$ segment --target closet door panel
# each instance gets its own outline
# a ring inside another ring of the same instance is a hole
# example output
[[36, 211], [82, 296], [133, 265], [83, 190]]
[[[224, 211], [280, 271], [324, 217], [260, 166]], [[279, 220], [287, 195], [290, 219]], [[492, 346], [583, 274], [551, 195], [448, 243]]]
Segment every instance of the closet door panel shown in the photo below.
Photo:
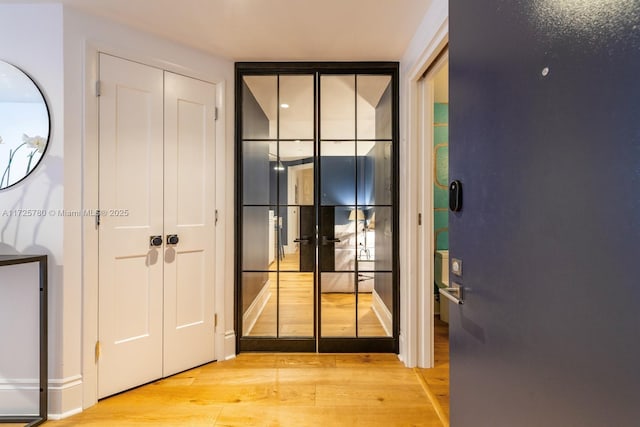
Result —
[[102, 91], [99, 101], [100, 128], [99, 139], [100, 170], [99, 207], [101, 211], [99, 231], [99, 333], [101, 349], [99, 361], [99, 397], [104, 397], [158, 378], [162, 375], [162, 335], [163, 255], [161, 249], [150, 245], [150, 236], [163, 234], [163, 71], [108, 55], [100, 54], [100, 76]]
[[[214, 289], [215, 209], [215, 107], [216, 89], [215, 85], [165, 71], [165, 141], [164, 176], [165, 264], [164, 363], [163, 374], [166, 376], [214, 360]], [[166, 241], [172, 235], [177, 236], [178, 242], [173, 244]]]

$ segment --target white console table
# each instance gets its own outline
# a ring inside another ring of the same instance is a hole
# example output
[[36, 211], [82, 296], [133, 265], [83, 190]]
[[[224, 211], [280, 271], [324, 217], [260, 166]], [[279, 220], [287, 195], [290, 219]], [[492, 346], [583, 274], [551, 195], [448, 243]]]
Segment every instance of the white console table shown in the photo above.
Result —
[[[48, 358], [47, 327], [47, 255], [41, 255], [35, 256], [29, 255], [0, 255], [0, 275], [4, 267], [32, 263], [38, 263], [38, 268], [39, 276], [35, 279], [40, 283], [26, 283], [25, 285], [39, 286], [39, 397], [38, 401], [39, 415], [8, 415], [6, 416], [0, 415], [0, 423], [24, 423], [28, 426], [35, 426], [44, 423], [47, 419], [48, 385]], [[17, 353], [28, 351], [28, 349], [14, 348], [8, 350]], [[0, 279], [0, 295], [2, 292], [2, 286], [6, 284]], [[2, 366], [2, 370], [11, 368]], [[15, 325], [17, 329], [20, 325]]]

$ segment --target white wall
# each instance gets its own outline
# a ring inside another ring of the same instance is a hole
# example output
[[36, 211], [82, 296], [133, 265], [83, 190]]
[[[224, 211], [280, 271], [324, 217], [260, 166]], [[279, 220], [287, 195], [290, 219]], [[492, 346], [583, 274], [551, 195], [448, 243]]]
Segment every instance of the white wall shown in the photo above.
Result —
[[[432, 331], [428, 326], [432, 320], [431, 304], [433, 284], [418, 283], [418, 270], [424, 267], [431, 268], [431, 262], [424, 266], [424, 260], [417, 259], [419, 229], [417, 224], [418, 208], [417, 204], [419, 171], [421, 166], [418, 162], [418, 134], [415, 127], [417, 119], [417, 81], [447, 42], [448, 38], [448, 0], [433, 0], [400, 62], [400, 118], [400, 186], [403, 190], [400, 195], [400, 279], [401, 311], [400, 358], [408, 366], [431, 366], [432, 351], [429, 346], [432, 341]], [[425, 212], [422, 218], [428, 218]]]
[[[22, 69], [36, 81], [42, 91], [49, 106], [51, 119], [51, 133], [46, 155], [36, 169], [28, 178], [11, 188], [0, 191], [0, 210], [27, 209], [61, 210], [64, 206], [64, 174], [63, 165], [65, 149], [64, 112], [62, 6], [53, 4], [42, 5], [14, 4], [0, 4], [0, 58]], [[64, 250], [63, 216], [53, 215], [30, 217], [10, 215], [0, 217], [0, 254], [19, 253], [49, 255], [49, 349], [50, 407], [55, 408], [59, 403], [59, 395], [56, 390], [64, 376], [64, 335], [62, 331], [66, 314], [63, 309], [65, 304], [66, 284], [63, 280]], [[15, 334], [20, 334], [19, 329], [15, 329]]]

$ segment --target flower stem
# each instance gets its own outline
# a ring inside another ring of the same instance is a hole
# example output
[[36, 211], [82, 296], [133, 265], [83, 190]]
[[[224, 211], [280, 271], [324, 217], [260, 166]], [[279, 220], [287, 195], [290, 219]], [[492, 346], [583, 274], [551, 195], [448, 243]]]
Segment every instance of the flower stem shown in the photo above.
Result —
[[[0, 181], [0, 188], [4, 188], [9, 186], [10, 180], [10, 170], [13, 159], [16, 153], [22, 146], [26, 145], [26, 142], [22, 142], [15, 150], [10, 150], [9, 153], [9, 159], [1, 180]], [[5, 176], [6, 178], [6, 184], [5, 186], [1, 185], [5, 182]]]

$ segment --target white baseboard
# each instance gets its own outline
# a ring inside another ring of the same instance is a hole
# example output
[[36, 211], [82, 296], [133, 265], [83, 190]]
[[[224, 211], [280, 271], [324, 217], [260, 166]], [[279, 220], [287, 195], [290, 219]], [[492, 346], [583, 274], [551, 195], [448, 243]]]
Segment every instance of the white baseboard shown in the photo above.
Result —
[[80, 374], [60, 379], [49, 379], [49, 401], [48, 418], [52, 420], [59, 420], [76, 414], [82, 412], [83, 408], [83, 378]]
[[406, 341], [403, 333], [401, 331], [398, 338], [399, 342], [399, 350], [398, 357], [401, 362], [406, 366], [404, 367], [411, 368], [415, 366], [412, 366], [408, 359], [408, 357], [406, 345]]
[[258, 294], [243, 315], [243, 331], [244, 335], [248, 335], [251, 331], [265, 307], [271, 295], [269, 291], [270, 284], [270, 280], [267, 280]]
[[232, 359], [236, 357], [236, 334], [234, 330], [229, 330], [225, 332], [224, 341], [224, 360], [228, 360]]
[[[0, 379], [0, 413], [7, 415], [24, 415], [33, 416], [38, 415], [39, 407], [39, 379]], [[48, 419], [59, 420], [78, 413], [82, 412], [82, 375], [76, 375], [61, 379], [48, 379]]]
[[65, 412], [60, 414], [48, 414], [48, 419], [53, 421], [60, 420], [64, 419], [77, 414], [81, 413], [83, 410], [82, 408], [77, 408]]
[[374, 312], [378, 318], [383, 328], [388, 336], [393, 336], [392, 331], [393, 319], [391, 313], [375, 290], [375, 288], [372, 293], [372, 308]]

